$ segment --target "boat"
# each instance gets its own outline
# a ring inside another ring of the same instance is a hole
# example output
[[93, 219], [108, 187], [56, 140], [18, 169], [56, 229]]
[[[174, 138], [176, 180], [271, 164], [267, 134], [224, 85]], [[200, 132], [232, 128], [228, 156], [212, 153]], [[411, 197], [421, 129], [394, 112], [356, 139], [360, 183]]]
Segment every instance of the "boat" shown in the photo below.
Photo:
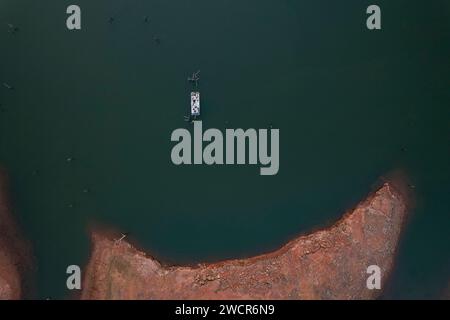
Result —
[[200, 116], [200, 92], [191, 92], [191, 116], [194, 117]]

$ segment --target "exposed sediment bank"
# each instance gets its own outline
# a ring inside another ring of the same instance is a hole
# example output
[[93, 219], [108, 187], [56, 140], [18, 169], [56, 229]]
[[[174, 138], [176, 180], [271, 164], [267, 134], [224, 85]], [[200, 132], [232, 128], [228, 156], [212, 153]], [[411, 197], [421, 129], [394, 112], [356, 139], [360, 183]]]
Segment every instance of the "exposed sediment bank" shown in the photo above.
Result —
[[164, 266], [155, 259], [136, 249], [124, 240], [118, 242], [99, 231], [92, 233], [92, 254], [85, 273], [81, 298], [86, 299], [374, 299], [380, 294], [382, 290], [369, 290], [366, 285], [368, 265], [378, 265], [381, 270], [381, 282], [383, 287], [391, 271], [397, 246], [407, 209], [405, 197], [390, 184], [386, 183], [335, 224], [328, 228], [298, 237], [276, 251], [251, 258], [185, 267], [181, 266]]
[[450, 280], [447, 288], [442, 297], [443, 300], [450, 300]]
[[26, 297], [30, 290], [28, 277], [31, 269], [32, 259], [30, 248], [28, 244], [23, 238], [16, 223], [13, 218], [11, 204], [9, 194], [8, 178], [6, 172], [0, 168], [0, 300], [19, 299]]

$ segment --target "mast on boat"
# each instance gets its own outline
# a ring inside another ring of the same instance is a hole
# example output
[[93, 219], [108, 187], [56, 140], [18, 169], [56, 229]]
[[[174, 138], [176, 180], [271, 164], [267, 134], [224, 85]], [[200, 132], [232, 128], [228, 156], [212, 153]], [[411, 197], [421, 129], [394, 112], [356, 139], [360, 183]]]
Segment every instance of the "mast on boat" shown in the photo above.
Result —
[[190, 76], [192, 77], [188, 77], [188, 81], [191, 82], [195, 83], [196, 88], [198, 86], [198, 82], [200, 79], [200, 75], [199, 77], [200, 71], [201, 70], [199, 70], [195, 72]]

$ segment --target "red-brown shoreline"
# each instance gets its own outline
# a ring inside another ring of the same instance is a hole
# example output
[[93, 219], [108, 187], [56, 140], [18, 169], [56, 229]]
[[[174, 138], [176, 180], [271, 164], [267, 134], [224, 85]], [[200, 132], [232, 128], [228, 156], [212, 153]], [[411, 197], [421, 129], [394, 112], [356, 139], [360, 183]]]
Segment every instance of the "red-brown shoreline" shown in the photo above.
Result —
[[8, 176], [5, 170], [0, 167], [0, 300], [14, 300], [28, 298], [32, 293], [30, 277], [30, 273], [32, 269], [33, 259], [29, 243], [23, 237], [17, 224], [14, 220], [12, 212], [12, 206], [10, 202]]
[[[309, 299], [331, 299], [336, 298], [353, 299], [376, 298], [380, 292], [358, 289], [354, 289], [360, 293], [350, 292], [341, 294], [337, 290], [320, 292], [320, 288], [311, 288], [300, 293], [295, 290], [301, 288], [291, 288], [290, 295], [283, 291], [283, 287], [278, 285], [278, 281], [273, 282], [279, 287], [269, 290], [259, 290], [256, 280], [256, 286], [247, 286], [248, 292], [238, 291], [246, 286], [234, 279], [232, 274], [222, 271], [235, 268], [248, 269], [254, 268], [260, 270], [260, 264], [265, 264], [267, 260], [277, 265], [277, 259], [286, 255], [291, 251], [298, 250], [297, 246], [302, 242], [308, 243], [315, 235], [328, 233], [338, 227], [343, 225], [363, 204], [369, 204], [382, 198], [378, 193], [383, 192], [387, 196], [396, 198], [396, 205], [400, 206], [398, 210], [399, 219], [393, 231], [395, 240], [391, 243], [388, 238], [389, 248], [392, 252], [388, 257], [389, 263], [383, 281], [383, 286], [392, 269], [400, 232], [404, 223], [407, 207], [405, 196], [393, 183], [385, 183], [379, 190], [371, 194], [353, 210], [349, 211], [331, 227], [321, 229], [307, 235], [301, 235], [275, 251], [249, 258], [236, 260], [229, 260], [208, 264], [198, 264], [191, 266], [170, 266], [159, 262], [150, 255], [135, 249], [135, 247], [124, 241], [116, 244], [111, 239], [111, 231], [106, 236], [102, 230], [96, 230], [91, 233], [92, 243], [92, 252], [84, 277], [82, 299], [135, 299], [139, 298], [148, 299], [220, 299], [224, 298], [239, 299], [263, 299], [267, 298], [276, 299], [294, 298]], [[223, 282], [230, 280], [235, 286], [234, 290], [218, 290], [213, 286], [208, 289], [208, 284], [212, 282]], [[210, 271], [220, 273], [218, 279], [202, 280], [197, 281], [199, 276]], [[146, 272], [140, 264], [149, 265], [154, 272], [146, 277], [142, 277]], [[115, 269], [115, 263], [120, 260], [127, 267], [121, 271]], [[176, 280], [177, 276], [187, 274], [188, 280]], [[130, 271], [136, 273], [136, 279], [125, 276]], [[131, 289], [126, 287], [145, 284], [143, 288]], [[177, 288], [185, 293], [176, 294], [170, 293]], [[306, 252], [296, 257], [302, 259], [310, 253]], [[328, 252], [322, 256], [317, 256], [319, 260], [328, 256]], [[321, 272], [312, 272], [311, 277], [317, 276]], [[109, 263], [109, 271], [101, 270]], [[268, 286], [272, 285], [270, 277], [266, 281]], [[324, 265], [328, 268], [330, 261], [325, 261]], [[117, 287], [119, 292], [115, 292], [111, 287]], [[357, 271], [361, 278], [361, 269]], [[100, 243], [104, 248], [99, 248]], [[340, 239], [339, 233], [336, 239]], [[151, 287], [157, 289], [145, 289]], [[170, 273], [175, 274], [173, 278]], [[133, 283], [138, 279], [138, 283]]]
[[[254, 255], [245, 256], [237, 259], [233, 258], [215, 261], [211, 261], [191, 263], [185, 263], [181, 265], [184, 267], [195, 267], [199, 265], [222, 263], [229, 261], [249, 259], [267, 255], [279, 251], [288, 245], [296, 239], [318, 232], [327, 230], [336, 224], [343, 220], [355, 210], [361, 202], [366, 201], [373, 197], [376, 192], [386, 184], [404, 199], [404, 204], [406, 208], [406, 213], [409, 218], [415, 209], [415, 196], [413, 191], [409, 186], [408, 176], [404, 170], [396, 169], [382, 176], [370, 187], [370, 191], [365, 199], [359, 202], [349, 206], [342, 216], [336, 220], [329, 221], [323, 225], [309, 229], [307, 232], [303, 231], [292, 237], [293, 239], [285, 242], [280, 245], [278, 249], [273, 250]], [[94, 220], [89, 223], [86, 231], [91, 241], [89, 249], [90, 250], [89, 259], [91, 258], [93, 250], [93, 236], [97, 234], [110, 239], [118, 239], [123, 235], [123, 231], [116, 227]], [[138, 251], [142, 252], [148, 258], [157, 260], [162, 266], [167, 268], [181, 266], [180, 264], [167, 262], [163, 259], [150, 253], [147, 248], [141, 245], [138, 239], [128, 235], [125, 241]], [[403, 219], [400, 232], [399, 243], [403, 240], [402, 235], [407, 226], [409, 219]], [[86, 263], [84, 270], [88, 264]]]

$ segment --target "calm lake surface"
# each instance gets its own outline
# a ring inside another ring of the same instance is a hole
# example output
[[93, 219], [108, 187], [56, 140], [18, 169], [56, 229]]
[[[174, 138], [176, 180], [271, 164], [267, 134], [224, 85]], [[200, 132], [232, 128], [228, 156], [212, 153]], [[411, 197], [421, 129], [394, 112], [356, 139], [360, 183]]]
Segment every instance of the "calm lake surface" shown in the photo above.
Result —
[[[70, 294], [65, 288], [66, 269], [69, 264], [86, 265], [89, 253], [88, 226], [95, 221], [126, 231], [145, 249], [168, 263], [188, 263], [249, 256], [272, 250], [301, 233], [330, 224], [368, 194], [381, 176], [396, 168], [405, 171], [415, 188], [417, 203], [402, 238], [395, 272], [384, 298], [437, 298], [450, 279], [450, 5], [448, 1], [376, 1], [382, 8], [382, 31], [370, 32], [365, 28], [367, 1], [277, 0], [242, 1], [218, 0], [174, 1], [76, 0], [82, 11], [82, 31], [68, 31], [65, 25], [67, 1], [0, 0], [0, 81], [14, 85], [15, 91], [0, 87], [0, 161], [11, 173], [16, 213], [28, 238], [32, 241], [38, 263], [38, 297], [66, 298]], [[187, 110], [191, 86], [185, 79], [196, 69], [201, 69], [202, 119], [204, 128], [280, 128], [280, 170], [277, 176], [259, 176], [259, 166], [174, 166], [170, 160], [172, 130], [190, 126], [182, 121]], [[21, 29], [13, 35], [8, 32], [7, 22]]]

